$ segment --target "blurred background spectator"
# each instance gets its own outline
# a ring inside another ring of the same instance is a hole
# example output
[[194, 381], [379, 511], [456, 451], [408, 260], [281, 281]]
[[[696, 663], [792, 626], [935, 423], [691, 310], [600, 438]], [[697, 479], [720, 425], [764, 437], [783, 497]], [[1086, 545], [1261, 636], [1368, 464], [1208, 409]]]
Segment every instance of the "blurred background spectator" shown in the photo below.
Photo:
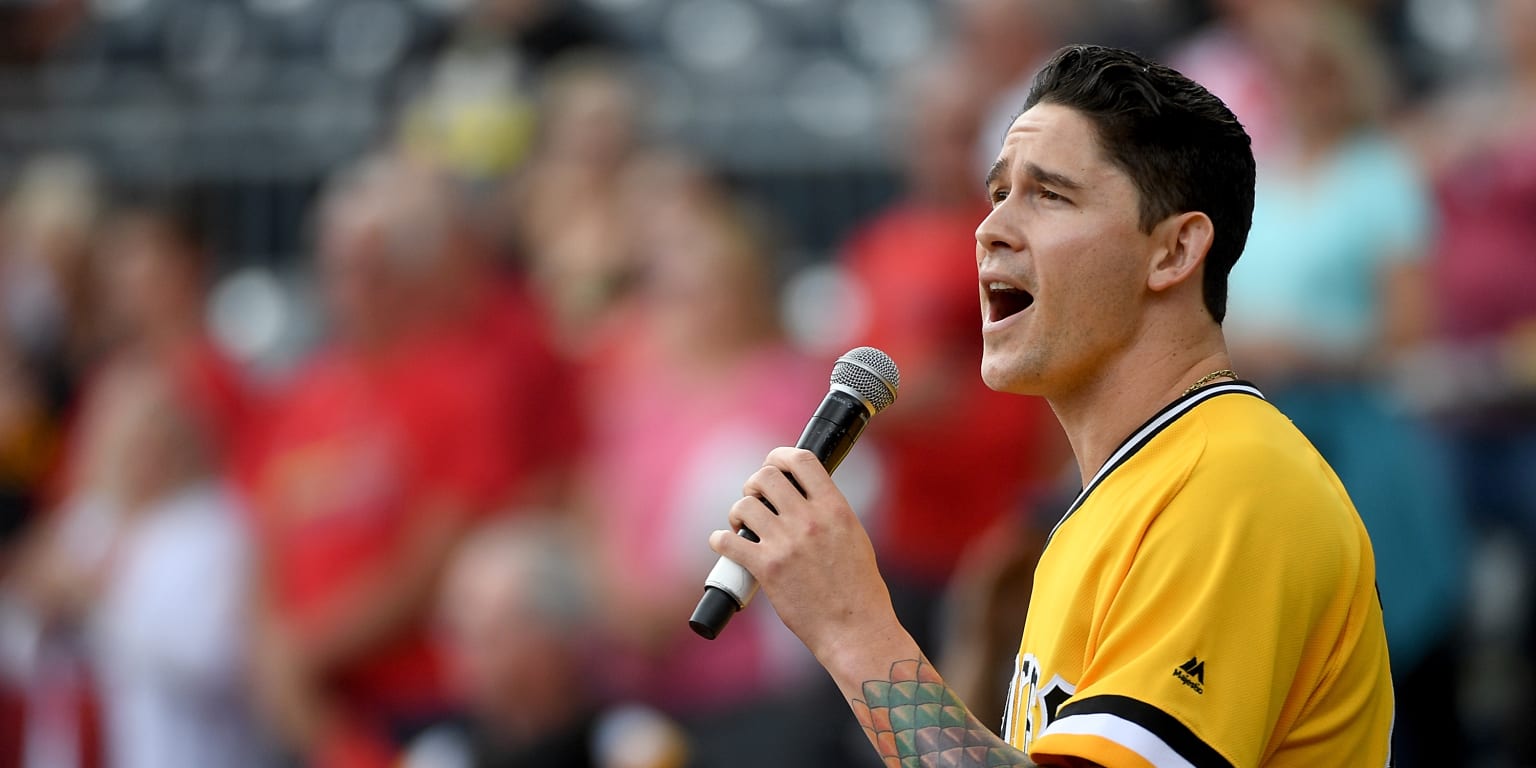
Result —
[[1478, 77], [1463, 76], [1420, 106], [1409, 123], [1410, 134], [1432, 180], [1441, 223], [1429, 264], [1438, 308], [1433, 343], [1403, 365], [1402, 393], [1443, 425], [1452, 447], [1452, 462], [1474, 539], [1473, 585], [1462, 698], [1474, 756], [1516, 754], [1526, 762], [1536, 758], [1536, 738], [1526, 726], [1536, 714], [1536, 702], [1529, 693], [1536, 636], [1536, 562], [1531, 558], [1536, 535], [1536, 338], [1536, 98], [1536, 1], [1501, 0], [1490, 4], [1489, 15], [1497, 66]]
[[461, 698], [462, 717], [428, 731], [413, 744], [405, 765], [415, 768], [570, 766], [574, 768], [682, 768], [688, 751], [682, 734], [670, 720], [651, 709], [630, 705], [604, 711], [599, 703], [597, 600], [590, 573], [584, 572], [573, 535], [553, 521], [534, 516], [518, 522], [495, 522], [474, 531], [459, 548], [445, 576], [438, 613], [453, 686]]
[[[1027, 97], [1034, 73], [1066, 39], [1075, 18], [1074, 4], [1048, 0], [955, 0], [952, 4], [952, 32], [946, 46], [963, 72], [964, 88], [968, 98], [979, 99], [980, 103], [969, 108], [981, 110], [973, 120], [979, 121], [970, 139], [978, 172], [984, 174], [996, 158], [996, 147]], [[902, 143], [893, 147], [892, 158], [900, 158]]]
[[1447, 674], [1454, 674], [1460, 622], [1465, 618], [1463, 524], [1442, 442], [1419, 420], [1407, 416], [1386, 387], [1393, 360], [1427, 341], [1431, 318], [1424, 254], [1435, 224], [1428, 188], [1407, 150], [1382, 125], [1396, 92], [1377, 44], [1359, 18], [1344, 9], [1315, 4], [1267, 5], [1251, 23], [1260, 66], [1270, 74], [1282, 130], [1260, 165], [1253, 224], [1240, 268], [1231, 277], [1229, 300], [1235, 309], [1226, 325], [1235, 369], [1263, 386], [1268, 395], [1314, 443], [1344, 483], [1371, 533], [1399, 703], [1396, 735], [1403, 765], [1441, 765], [1461, 759], [1458, 715], [1432, 703]]
[[[611, 246], [631, 248], [634, 273], [629, 289], [613, 309], [585, 367], [594, 442], [582, 513], [593, 530], [606, 631], [606, 684], [610, 696], [653, 706], [677, 718], [692, 735], [695, 758], [707, 764], [763, 765], [818, 764], [807, 748], [816, 738], [784, 739], [780, 735], [806, 727], [808, 714], [839, 703], [803, 647], [767, 610], [746, 611], [716, 642], [702, 642], [683, 622], [699, 599], [701, 579], [717, 558], [699, 539], [718, 527], [718, 509], [740, 497], [740, 482], [761, 464], [763, 442], [793, 442], [826, 389], [829, 369], [787, 345], [779, 325], [773, 245], [765, 221], [683, 158], [656, 156], [639, 162], [614, 182], [622, 187], [624, 237]], [[851, 458], [844, 471], [856, 497], [869, 461]]]
[[634, 271], [632, 250], [617, 236], [627, 228], [623, 179], [641, 151], [637, 134], [640, 97], [614, 61], [584, 56], [560, 63], [542, 83], [535, 153], [510, 181], [497, 202], [511, 224], [510, 243], [523, 260], [531, 281], [554, 316], [555, 328], [564, 347], [582, 355]]
[[1536, 0], [0, 0], [0, 707], [0, 766], [418, 765], [587, 764], [638, 754], [643, 765], [859, 765], [872, 759], [839, 698], [763, 604], [710, 644], [683, 627], [712, 557], [704, 541], [768, 448], [796, 438], [837, 354], [861, 342], [886, 348], [903, 368], [905, 390], [838, 474], [866, 515], [904, 617], [987, 712], [1024, 607], [1032, 561], [1059, 505], [1060, 432], [1039, 403], [990, 394], [978, 383], [972, 234], [984, 211], [979, 180], [1038, 63], [1063, 41], [1125, 44], [1173, 61], [1228, 100], [1253, 133], [1262, 168], [1253, 237], [1234, 275], [1230, 329], [1240, 372], [1280, 402], [1344, 475], [1376, 544], [1398, 685], [1400, 764], [1536, 765], [1528, 722], [1536, 707], [1536, 261]]
[[[91, 264], [100, 319], [77, 413], [70, 420], [58, 489], [58, 508], [34, 524], [4, 582], [17, 608], [9, 628], [32, 636], [8, 661], [17, 677], [29, 681], [25, 752], [29, 764], [83, 759], [82, 746], [94, 729], [90, 693], [95, 691], [112, 766], [211, 763], [259, 766], [259, 741], [246, 690], [244, 666], [249, 545], [243, 510], [224, 471], [244, 430], [247, 400], [239, 374], [208, 340], [203, 325], [205, 245], [172, 202], [141, 195], [107, 221]], [[79, 741], [60, 751], [61, 737]]]
[[320, 258], [333, 338], [277, 401], [251, 489], [261, 535], [255, 684], [283, 745], [321, 765], [388, 764], [397, 748], [451, 707], [426, 622], [437, 576], [466, 527], [525, 494], [538, 451], [523, 442], [538, 437], [523, 431], [556, 423], [519, 404], [514, 367], [531, 361], [508, 357], [504, 333], [466, 292], [459, 219], [442, 178], [383, 156], [344, 176], [329, 190], [321, 211]]
[[1262, 32], [1266, 12], [1272, 12], [1279, 4], [1262, 0], [1213, 0], [1214, 18], [1171, 47], [1169, 64], [1204, 85], [1225, 102], [1243, 124], [1250, 136], [1256, 158], [1267, 158], [1283, 140], [1280, 133], [1285, 128], [1275, 84], [1258, 51], [1257, 36]]

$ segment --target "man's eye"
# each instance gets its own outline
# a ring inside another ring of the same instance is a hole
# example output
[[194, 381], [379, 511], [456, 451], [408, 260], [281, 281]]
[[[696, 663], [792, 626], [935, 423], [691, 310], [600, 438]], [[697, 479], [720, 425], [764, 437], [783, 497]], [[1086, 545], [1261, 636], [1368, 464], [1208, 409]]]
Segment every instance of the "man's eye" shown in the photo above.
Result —
[[990, 191], [988, 194], [989, 201], [994, 207], [1002, 203], [1008, 196], [1008, 190], [1000, 188]]
[[1038, 196], [1042, 199], [1052, 201], [1063, 201], [1067, 199], [1050, 189], [1042, 188], [1038, 191]]

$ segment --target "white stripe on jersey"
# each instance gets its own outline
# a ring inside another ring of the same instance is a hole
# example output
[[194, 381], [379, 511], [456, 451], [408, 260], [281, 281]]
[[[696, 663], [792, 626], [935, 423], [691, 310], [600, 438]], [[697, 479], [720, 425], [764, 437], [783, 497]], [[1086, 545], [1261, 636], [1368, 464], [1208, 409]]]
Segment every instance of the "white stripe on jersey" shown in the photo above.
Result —
[[1084, 735], [1097, 736], [1115, 743], [1135, 753], [1157, 768], [1194, 768], [1193, 764], [1184, 758], [1159, 737], [1139, 724], [1108, 713], [1088, 713], [1064, 717], [1051, 724], [1042, 735]]

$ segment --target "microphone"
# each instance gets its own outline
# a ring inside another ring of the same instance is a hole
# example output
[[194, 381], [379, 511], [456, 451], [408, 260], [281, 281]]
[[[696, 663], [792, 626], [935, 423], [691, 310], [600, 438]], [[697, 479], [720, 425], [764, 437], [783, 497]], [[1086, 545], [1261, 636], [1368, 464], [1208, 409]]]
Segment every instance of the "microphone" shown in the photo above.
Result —
[[[872, 416], [890, 406], [896, 399], [900, 381], [899, 370], [889, 356], [881, 350], [865, 346], [851, 350], [836, 360], [830, 376], [830, 390], [807, 424], [795, 447], [811, 451], [831, 474], [851, 450]], [[742, 566], [722, 555], [706, 578], [704, 593], [689, 621], [689, 626], [703, 638], [714, 640], [731, 618], [751, 601], [758, 588], [757, 580]], [[737, 533], [755, 543], [760, 538], [744, 526]]]

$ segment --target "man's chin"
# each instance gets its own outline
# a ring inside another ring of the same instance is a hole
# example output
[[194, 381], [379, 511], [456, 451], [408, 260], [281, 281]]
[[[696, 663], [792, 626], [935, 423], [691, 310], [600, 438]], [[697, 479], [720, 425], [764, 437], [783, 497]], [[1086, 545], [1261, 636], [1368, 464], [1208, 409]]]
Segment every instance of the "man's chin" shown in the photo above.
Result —
[[1041, 395], [1039, 377], [1030, 376], [1026, 371], [1019, 370], [1018, 366], [1010, 366], [998, 361], [991, 360], [984, 356], [981, 368], [981, 376], [983, 381], [989, 388], [999, 392], [1022, 395]]

